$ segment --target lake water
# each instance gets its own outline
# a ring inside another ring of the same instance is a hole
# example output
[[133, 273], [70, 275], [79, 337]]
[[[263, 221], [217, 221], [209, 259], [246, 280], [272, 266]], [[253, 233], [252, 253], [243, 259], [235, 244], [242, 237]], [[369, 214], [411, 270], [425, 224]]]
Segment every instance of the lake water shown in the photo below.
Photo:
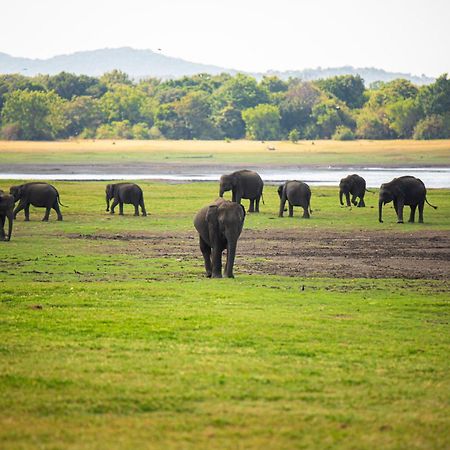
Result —
[[[268, 168], [256, 169], [266, 183], [276, 183], [294, 179], [300, 180], [312, 185], [334, 186], [339, 184], [340, 179], [352, 173], [357, 173], [365, 179], [368, 187], [378, 187], [383, 183], [404, 175], [411, 175], [421, 179], [428, 188], [450, 188], [450, 168], [444, 167], [422, 168], [340, 168], [308, 168], [295, 170], [287, 168], [272, 170]], [[0, 173], [0, 179], [35, 180], [99, 181], [120, 180], [162, 180], [176, 182], [203, 181], [217, 181], [224, 172], [218, 170], [206, 172], [200, 166], [193, 170], [187, 170], [179, 169], [179, 173], [139, 173], [120, 174], [116, 173], [95, 174], [83, 173]]]

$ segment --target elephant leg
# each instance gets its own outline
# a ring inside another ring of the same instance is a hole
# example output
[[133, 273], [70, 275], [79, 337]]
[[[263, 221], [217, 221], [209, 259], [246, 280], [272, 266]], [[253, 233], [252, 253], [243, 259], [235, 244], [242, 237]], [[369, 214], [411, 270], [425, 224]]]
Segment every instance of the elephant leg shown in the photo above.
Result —
[[423, 201], [418, 204], [419, 218], [418, 222], [421, 223], [423, 223], [423, 213], [424, 207], [424, 203]]
[[236, 252], [237, 243], [238, 242], [233, 240], [231, 243], [228, 243], [227, 248], [227, 259], [225, 267], [225, 276], [228, 278], [234, 278], [233, 270]]
[[359, 207], [365, 207], [364, 196], [361, 196], [360, 199], [358, 206]]
[[63, 217], [61, 213], [59, 205], [56, 199], [54, 206], [53, 207], [57, 215], [57, 219], [58, 221], [62, 221], [63, 219]]
[[356, 196], [352, 194], [352, 196], [351, 203], [355, 206], [357, 205]]
[[4, 227], [5, 221], [5, 216], [1, 215], [0, 216], [0, 240], [6, 240], [5, 237]]
[[119, 202], [119, 215], [123, 215], [122, 216], [124, 215], [123, 210], [123, 202]]
[[349, 208], [351, 205], [350, 200], [350, 196], [349, 192], [346, 192], [345, 195], [346, 199], [346, 203]]
[[25, 217], [25, 221], [29, 221], [30, 220], [29, 215], [30, 217], [30, 204], [27, 204], [24, 209]]
[[139, 206], [138, 204], [134, 204], [135, 211], [134, 216], [139, 216], [139, 211], [138, 206]]
[[8, 231], [8, 235], [7, 240], [10, 241], [11, 237], [13, 224], [13, 220], [14, 220], [12, 212], [11, 211], [8, 215], [8, 226], [9, 224]]
[[50, 211], [51, 211], [51, 207], [46, 207], [46, 211], [44, 216], [42, 220], [42, 221], [46, 221], [46, 223], [49, 219]]
[[[14, 218], [16, 218], [17, 214], [22, 210], [26, 208], [26, 206], [30, 207], [26, 203], [21, 200], [18, 205], [14, 211]], [[26, 214], [25, 216], [25, 220], [27, 220]], [[29, 218], [28, 219], [29, 221]]]
[[115, 208], [119, 203], [120, 202], [116, 199], [115, 198], [110, 208], [110, 214], [114, 214], [114, 210]]
[[216, 246], [212, 248], [212, 278], [222, 278], [222, 250], [220, 247]]
[[211, 249], [209, 245], [200, 237], [200, 248], [204, 259], [204, 263], [206, 274], [206, 275], [209, 279], [212, 275], [211, 253]]
[[257, 197], [255, 200], [255, 212], [258, 212], [259, 214], [259, 207], [260, 201], [260, 197]]
[[289, 209], [289, 217], [293, 217], [294, 210], [293, 206], [289, 201], [288, 205]]
[[303, 218], [307, 218], [308, 219], [310, 218], [309, 209], [309, 205], [307, 205], [303, 207], [304, 212], [303, 214]]
[[410, 214], [409, 223], [414, 223], [415, 221], [415, 214], [417, 205], [411, 205], [410, 208], [411, 209]]
[[403, 202], [398, 202], [397, 205], [397, 213], [398, 219], [397, 223], [404, 223], [403, 218], [403, 210], [404, 206]]
[[254, 212], [255, 210], [255, 201], [254, 199], [250, 199], [248, 212]]
[[283, 217], [283, 214], [285, 207], [286, 198], [281, 198], [280, 200], [279, 217]]
[[141, 199], [140, 204], [142, 215], [143, 216], [147, 216], [147, 213], [145, 207], [143, 199], [142, 201]]

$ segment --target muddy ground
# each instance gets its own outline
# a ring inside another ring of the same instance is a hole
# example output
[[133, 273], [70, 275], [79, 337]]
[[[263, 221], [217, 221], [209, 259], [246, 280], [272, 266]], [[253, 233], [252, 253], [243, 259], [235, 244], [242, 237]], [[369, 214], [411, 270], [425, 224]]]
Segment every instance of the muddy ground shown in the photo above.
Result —
[[[325, 230], [243, 230], [238, 245], [238, 252], [235, 265], [235, 273], [258, 274], [267, 274], [308, 277], [365, 278], [393, 278], [450, 280], [450, 233], [443, 231], [425, 231], [420, 233], [366, 232], [341, 232]], [[123, 233], [111, 235], [103, 234], [81, 235], [70, 235], [75, 239], [112, 240], [127, 241], [126, 252], [144, 257], [168, 257], [185, 260], [201, 259], [197, 235], [193, 233], [173, 234], [168, 233], [128, 234]], [[108, 252], [115, 252], [114, 247], [106, 246]], [[123, 254], [124, 250], [121, 245], [116, 252]]]

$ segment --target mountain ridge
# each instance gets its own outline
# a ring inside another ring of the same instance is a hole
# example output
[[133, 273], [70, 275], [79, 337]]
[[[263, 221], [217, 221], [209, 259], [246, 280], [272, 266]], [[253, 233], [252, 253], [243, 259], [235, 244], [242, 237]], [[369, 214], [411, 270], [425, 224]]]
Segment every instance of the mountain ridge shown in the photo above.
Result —
[[22, 57], [15, 57], [0, 51], [0, 73], [18, 73], [31, 76], [39, 74], [46, 74], [53, 75], [63, 71], [100, 77], [103, 73], [116, 69], [123, 71], [133, 78], [155, 77], [164, 79], [190, 76], [200, 73], [208, 73], [212, 75], [227, 73], [234, 75], [238, 73], [246, 73], [259, 79], [266, 75], [275, 75], [285, 80], [290, 77], [310, 80], [348, 74], [361, 76], [367, 85], [375, 81], [390, 81], [397, 78], [405, 78], [418, 85], [432, 83], [435, 79], [424, 75], [418, 76], [407, 73], [397, 72], [391, 72], [373, 67], [357, 68], [350, 66], [343, 66], [339, 67], [281, 71], [277, 70], [269, 70], [265, 72], [250, 72], [221, 67], [216, 65], [192, 62], [181, 58], [167, 56], [161, 53], [146, 49], [134, 49], [130, 47], [120, 47], [81, 51], [68, 54], [57, 55], [46, 59], [37, 59]]

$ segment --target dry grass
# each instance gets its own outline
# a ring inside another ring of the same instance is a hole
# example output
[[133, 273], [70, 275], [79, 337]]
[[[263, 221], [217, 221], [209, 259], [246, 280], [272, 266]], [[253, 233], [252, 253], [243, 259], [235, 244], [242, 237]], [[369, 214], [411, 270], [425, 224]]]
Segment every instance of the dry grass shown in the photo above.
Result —
[[292, 153], [313, 153], [311, 154], [334, 152], [332, 153], [379, 154], [388, 153], [394, 151], [400, 151], [405, 153], [434, 152], [444, 155], [449, 155], [450, 149], [450, 140], [434, 140], [430, 141], [400, 140], [372, 141], [363, 140], [353, 141], [334, 141], [330, 140], [310, 141], [301, 141], [294, 143], [287, 141], [274, 141], [268, 142], [241, 140], [228, 142], [222, 141], [202, 141], [192, 140], [186, 141], [152, 140], [68, 140], [66, 141], [41, 142], [31, 141], [0, 141], [0, 152], [11, 153], [46, 152], [66, 152], [70, 153], [97, 152], [121, 152], [125, 150], [131, 152], [182, 152], [207, 153], [213, 151], [218, 153], [243, 152], [251, 154], [267, 153], [268, 147], [275, 148], [275, 152]]

